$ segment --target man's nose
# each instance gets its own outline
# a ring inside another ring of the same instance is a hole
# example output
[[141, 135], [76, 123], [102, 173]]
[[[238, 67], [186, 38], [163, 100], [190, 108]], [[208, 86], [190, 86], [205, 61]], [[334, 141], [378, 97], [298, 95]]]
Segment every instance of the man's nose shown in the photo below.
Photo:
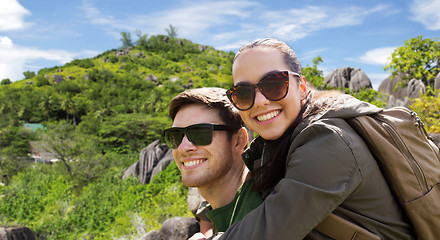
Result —
[[196, 148], [196, 145], [195, 145], [190, 141], [189, 140], [186, 135], [187, 134], [185, 134], [182, 140], [182, 141], [178, 147], [178, 149], [185, 151], [192, 150]]

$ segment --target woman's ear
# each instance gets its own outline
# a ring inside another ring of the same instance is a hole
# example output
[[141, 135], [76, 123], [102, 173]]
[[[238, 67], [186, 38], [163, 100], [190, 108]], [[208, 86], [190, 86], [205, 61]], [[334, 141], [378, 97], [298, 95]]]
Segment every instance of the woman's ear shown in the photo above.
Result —
[[306, 77], [302, 76], [301, 77], [299, 84], [301, 100], [305, 99], [307, 95], [308, 89], [307, 83], [305, 78]]

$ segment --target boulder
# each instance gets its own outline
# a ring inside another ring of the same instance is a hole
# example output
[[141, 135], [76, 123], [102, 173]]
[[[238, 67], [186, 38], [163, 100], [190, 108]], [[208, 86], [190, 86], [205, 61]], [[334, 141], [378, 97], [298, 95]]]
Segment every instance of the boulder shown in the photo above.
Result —
[[27, 227], [0, 227], [0, 240], [34, 240], [36, 239], [34, 234], [32, 230]]
[[54, 80], [53, 82], [56, 84], [60, 83], [66, 80], [62, 77], [64, 76], [58, 75], [54, 75], [52, 76]]
[[140, 238], [137, 240], [163, 240], [163, 239], [159, 231], [153, 230], [145, 234]]
[[172, 82], [180, 81], [180, 78], [178, 77], [171, 77], [168, 79]]
[[200, 227], [198, 222], [193, 218], [175, 217], [165, 221], [162, 225], [161, 230], [160, 228], [160, 233], [163, 239], [172, 240], [186, 240], [192, 236], [196, 233], [200, 231]]
[[435, 79], [434, 86], [435, 89], [440, 89], [440, 72], [439, 72], [436, 77]]
[[407, 91], [408, 97], [409, 99], [420, 98], [420, 96], [426, 92], [426, 88], [424, 83], [420, 80], [416, 79], [411, 79], [408, 83]]
[[156, 84], [157, 85], [161, 84], [158, 82], [158, 78], [154, 75], [153, 74], [149, 74], [144, 80], [146, 81], [150, 81]]
[[208, 46], [204, 45], [199, 45], [198, 48], [199, 51], [205, 51], [207, 48], [208, 50]]
[[195, 187], [190, 187], [188, 188], [188, 192], [187, 203], [188, 207], [193, 214], [195, 216], [198, 209], [201, 202], [205, 200], [204, 199], [199, 193], [198, 189]]
[[160, 231], [153, 230], [145, 234], [137, 240], [186, 240], [192, 236], [196, 233], [200, 231], [200, 227], [199, 222], [192, 218], [177, 217], [173, 217], [165, 221], [162, 225]]
[[434, 143], [434, 144], [440, 148], [440, 133], [429, 133], [429, 134], [431, 137]]
[[145, 58], [145, 57], [143, 52], [139, 52], [135, 54], [135, 57], [141, 58]]
[[411, 99], [418, 98], [422, 94], [426, 92], [425, 84], [420, 80], [415, 79], [411, 79], [406, 86], [399, 86], [399, 82], [403, 82], [402, 75], [397, 75], [392, 79], [391, 75], [383, 81], [380, 85], [378, 89], [379, 92], [384, 93], [390, 96], [387, 104], [386, 108], [397, 106], [403, 106], [408, 107], [411, 103]]
[[189, 89], [193, 87], [193, 82], [191, 78], [189, 78], [188, 83], [189, 84], [184, 84], [182, 87], [185, 89]]
[[356, 92], [364, 88], [373, 88], [370, 80], [363, 70], [357, 68], [347, 67], [343, 67], [336, 69], [326, 76], [324, 80], [325, 84], [334, 88], [348, 88]]
[[115, 56], [118, 57], [124, 56], [128, 54], [130, 53], [128, 52], [132, 49], [125, 48], [127, 49], [121, 49], [116, 51]]
[[378, 91], [382, 93], [384, 93], [388, 95], [393, 96], [397, 99], [404, 100], [407, 95], [407, 90], [404, 88], [397, 86], [398, 83], [403, 81], [401, 75], [396, 75], [393, 79], [391, 75], [384, 80], [382, 82], [379, 86]]
[[140, 152], [139, 161], [133, 164], [124, 170], [123, 179], [132, 176], [137, 177], [142, 184], [146, 184], [150, 182], [153, 177], [163, 170], [173, 161], [172, 150], [165, 144], [160, 144], [160, 140], [157, 140], [152, 143], [146, 147]]

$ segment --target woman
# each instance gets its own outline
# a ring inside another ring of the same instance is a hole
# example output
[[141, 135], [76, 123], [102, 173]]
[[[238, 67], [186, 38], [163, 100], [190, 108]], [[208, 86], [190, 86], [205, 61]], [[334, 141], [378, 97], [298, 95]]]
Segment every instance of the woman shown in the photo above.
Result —
[[260, 39], [243, 46], [236, 54], [233, 65], [233, 76], [234, 86], [227, 93], [230, 100], [240, 111], [240, 115], [246, 125], [259, 135], [242, 157], [254, 175], [255, 187], [266, 196], [264, 203], [248, 214], [243, 220], [232, 226], [219, 239], [328, 239], [328, 237], [313, 229], [330, 214], [333, 213], [358, 225], [377, 235], [382, 239], [413, 239], [412, 229], [401, 208], [394, 198], [387, 184], [367, 146], [351, 127], [346, 123], [345, 119], [377, 112], [379, 109], [369, 104], [355, 99], [347, 95], [331, 93], [318, 93], [309, 87], [305, 79], [301, 74], [301, 66], [294, 52], [286, 43], [273, 39]]

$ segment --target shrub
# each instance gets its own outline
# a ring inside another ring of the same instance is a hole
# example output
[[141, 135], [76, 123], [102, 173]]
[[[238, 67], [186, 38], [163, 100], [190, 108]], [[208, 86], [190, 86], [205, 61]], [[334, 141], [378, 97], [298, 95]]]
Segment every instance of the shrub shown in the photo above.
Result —
[[424, 123], [426, 128], [428, 132], [433, 133], [440, 133], [440, 98], [438, 97], [439, 91], [437, 90], [433, 95], [423, 94], [420, 98], [414, 99], [412, 104], [410, 106], [411, 109], [417, 113]]

